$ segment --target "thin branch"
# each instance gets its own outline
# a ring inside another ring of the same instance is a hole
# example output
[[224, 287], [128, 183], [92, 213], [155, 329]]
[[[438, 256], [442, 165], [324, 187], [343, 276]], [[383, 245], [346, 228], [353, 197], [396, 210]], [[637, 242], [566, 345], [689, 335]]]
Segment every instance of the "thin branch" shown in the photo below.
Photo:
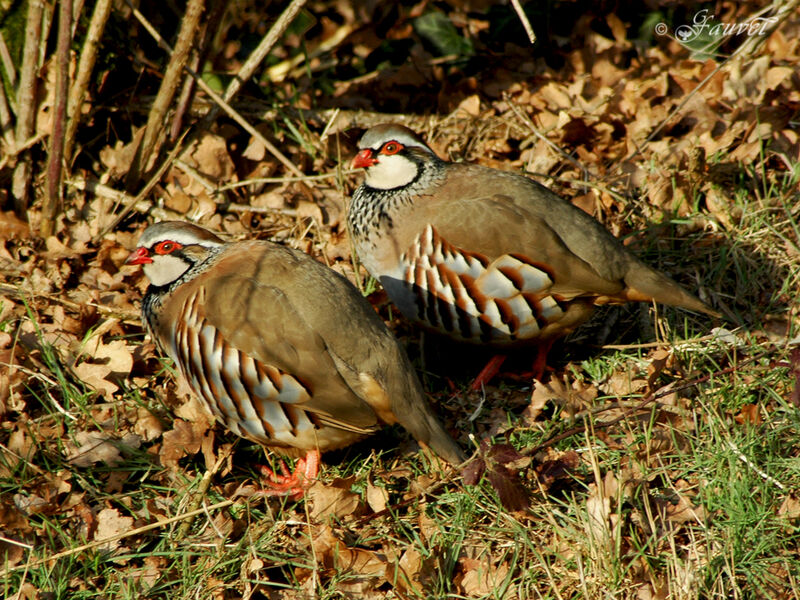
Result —
[[511, 0], [511, 3], [527, 34], [530, 42], [533, 45], [536, 41], [536, 36], [534, 31], [520, 3], [520, 0]]
[[[267, 150], [294, 174], [298, 176], [303, 176], [302, 172], [262, 134], [256, 129], [205, 82], [199, 74], [186, 67], [186, 71], [194, 78], [201, 89], [238, 124], [253, 137], [264, 145]], [[170, 51], [168, 45], [139, 10], [134, 7], [126, 0], [134, 15], [151, 35], [158, 41], [160, 46]], [[213, 119], [209, 119], [209, 115], [214, 111], [214, 106], [197, 127], [195, 132], [203, 131], [209, 125]], [[187, 140], [187, 144], [193, 143], [196, 133]]]
[[[115, 541], [138, 535], [156, 529], [160, 529], [179, 521], [192, 518], [201, 514], [207, 511], [225, 508], [233, 504], [234, 500], [225, 500], [207, 507], [201, 508], [150, 524], [125, 532], [117, 534], [88, 543], [48, 556], [38, 559], [29, 565], [30, 567], [34, 567], [105, 545]], [[9, 568], [0, 574], [4, 575], [13, 572], [26, 568], [27, 566], [22, 565]]]
[[[208, 17], [205, 21], [202, 39], [191, 61], [191, 70], [199, 73], [203, 72], [211, 44], [218, 28], [217, 24], [221, 22], [229, 3], [224, 0], [209, 0], [210, 6]], [[179, 137], [184, 117], [192, 103], [197, 85], [195, 77], [190, 77], [185, 80], [172, 121], [169, 134], [170, 139], [173, 143]]]
[[14, 89], [16, 86], [16, 72], [14, 63], [7, 46], [2, 31], [0, 31], [0, 59], [5, 69], [9, 82], [11, 88]]
[[167, 158], [163, 161], [158, 169], [149, 179], [147, 183], [122, 211], [105, 229], [100, 232], [93, 238], [92, 243], [97, 244], [107, 233], [115, 228], [150, 192], [157, 184], [161, 178], [182, 150], [183, 137], [174, 147]]
[[[744, 366], [763, 358], [764, 353], [741, 360], [733, 366], [687, 381], [679, 386], [671, 387], [664, 391], [660, 391], [649, 394], [631, 408], [618, 417], [605, 422], [591, 424], [596, 428], [608, 428], [627, 419], [642, 410], [647, 409], [660, 398], [675, 393], [698, 386], [713, 379], [730, 373], [734, 373]], [[521, 453], [525, 456], [533, 456], [540, 451], [574, 435], [582, 433], [586, 430], [586, 424], [584, 423], [552, 436], [543, 442]], [[615, 407], [602, 407], [592, 412], [593, 415]]]
[[266, 57], [305, 4], [307, 0], [293, 0], [284, 11], [254, 51], [250, 55], [226, 90], [224, 98], [228, 103], [238, 92], [245, 81], [249, 80]]
[[65, 163], [69, 165], [71, 161], [75, 135], [81, 116], [81, 110], [98, 53], [99, 45], [107, 22], [111, 12], [112, 0], [99, 0], [95, 6], [81, 53], [75, 80], [70, 91], [68, 110], [69, 120], [65, 136], [64, 151]]
[[[33, 135], [36, 112], [36, 80], [44, 4], [42, 0], [30, 0], [28, 7], [25, 41], [22, 67], [19, 86], [17, 93], [17, 125], [15, 136], [16, 141], [26, 140]], [[13, 174], [12, 189], [16, 213], [23, 218], [27, 210], [30, 189], [31, 167], [30, 156], [24, 156], [22, 160], [18, 163]]]
[[5, 88], [0, 79], [0, 132], [7, 148], [5, 153], [7, 155], [15, 151], [16, 142], [14, 134], [14, 129], [11, 116], [11, 112], [5, 90]]
[[204, 10], [204, 0], [188, 0], [186, 11], [182, 20], [178, 38], [156, 98], [151, 108], [144, 134], [126, 179], [126, 187], [130, 192], [137, 185], [142, 175], [147, 169], [150, 162], [158, 153], [160, 144], [164, 136], [164, 125], [167, 112], [174, 96], [181, 78], [197, 33], [201, 16]]
[[728, 447], [736, 454], [740, 461], [741, 461], [766, 481], [770, 482], [781, 490], [786, 492], [786, 486], [762, 470], [743, 454], [733, 441], [727, 440]]
[[71, 0], [59, 0], [59, 11], [57, 43], [55, 62], [56, 69], [56, 83], [52, 132], [50, 136], [47, 171], [47, 191], [42, 209], [40, 228], [40, 233], [43, 238], [47, 238], [53, 234], [58, 209], [62, 202], [62, 188], [61, 184], [64, 144], [64, 135], [66, 123], [69, 86], [69, 53], [70, 49], [73, 5]]
[[587, 168], [576, 159], [566, 152], [540, 132], [527, 114], [520, 110], [508, 93], [504, 92], [503, 97], [508, 103], [510, 107], [519, 120], [526, 125], [529, 130], [539, 139], [548, 145], [557, 153], [570, 162], [582, 171], [585, 180], [589, 180], [589, 172]]

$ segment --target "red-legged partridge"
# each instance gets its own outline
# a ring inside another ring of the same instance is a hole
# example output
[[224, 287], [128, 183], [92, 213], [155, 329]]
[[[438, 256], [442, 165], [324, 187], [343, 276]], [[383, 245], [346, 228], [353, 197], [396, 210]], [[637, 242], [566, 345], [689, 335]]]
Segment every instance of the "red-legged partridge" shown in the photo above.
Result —
[[596, 305], [633, 301], [658, 302], [714, 315], [714, 311], [671, 280], [634, 256], [596, 220], [536, 182], [522, 175], [470, 164], [451, 163], [440, 159], [412, 130], [392, 123], [371, 127], [361, 138], [353, 167], [366, 169], [365, 181], [355, 190], [349, 210], [348, 223], [358, 256], [371, 275], [380, 281], [390, 298], [407, 318], [462, 341], [504, 347], [538, 344], [540, 348], [534, 371], [543, 374], [545, 353], [555, 339], [570, 332], [587, 319]]
[[161, 222], [147, 228], [126, 263], [140, 264], [151, 283], [142, 302], [143, 322], [161, 351], [173, 360], [179, 372], [206, 408], [232, 432], [288, 455], [305, 457], [292, 475], [275, 475], [269, 484], [276, 492], [299, 496], [317, 472], [320, 452], [346, 446], [379, 429], [382, 423], [403, 425], [421, 444], [428, 445], [450, 463], [457, 464], [465, 458], [430, 409], [418, 379], [403, 350], [365, 299], [345, 278], [301, 252], [264, 241], [227, 243], [203, 228], [184, 222]]

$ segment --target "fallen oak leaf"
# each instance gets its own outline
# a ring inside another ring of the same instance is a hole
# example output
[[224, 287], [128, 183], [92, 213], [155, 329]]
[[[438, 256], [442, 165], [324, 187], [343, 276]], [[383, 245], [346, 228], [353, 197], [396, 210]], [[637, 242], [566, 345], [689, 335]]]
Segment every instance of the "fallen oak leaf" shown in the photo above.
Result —
[[[95, 541], [121, 535], [130, 531], [133, 527], [134, 520], [132, 517], [122, 516], [117, 509], [109, 508], [105, 508], [98, 513], [97, 518], [97, 525], [94, 538]], [[120, 539], [112, 540], [100, 545], [99, 548], [105, 550], [114, 550], [120, 546]]]
[[115, 466], [123, 461], [120, 451], [138, 449], [141, 444], [141, 438], [133, 433], [128, 433], [120, 439], [115, 434], [102, 431], [81, 431], [76, 434], [75, 439], [79, 446], [70, 440], [66, 441], [67, 452], [66, 457], [71, 464], [78, 467], [88, 467], [93, 464], [101, 462], [109, 466]]
[[311, 485], [306, 492], [306, 499], [311, 502], [310, 516], [312, 520], [319, 520], [329, 516], [339, 519], [355, 514], [361, 507], [360, 496], [350, 490], [354, 480], [353, 476], [345, 479], [339, 477], [329, 484], [325, 484], [318, 480]]
[[170, 468], [177, 468], [178, 460], [186, 456], [195, 454], [201, 450], [204, 438], [209, 430], [207, 422], [186, 421], [179, 418], [173, 422], [173, 429], [163, 434], [163, 443], [159, 452], [159, 457], [163, 466]]
[[317, 559], [327, 570], [332, 571], [339, 575], [347, 575], [346, 581], [348, 586], [357, 586], [359, 592], [366, 593], [381, 584], [387, 569], [387, 561], [385, 556], [380, 553], [361, 548], [353, 548], [349, 547], [335, 536], [332, 529], [329, 525], [323, 525], [312, 537], [312, 542]]

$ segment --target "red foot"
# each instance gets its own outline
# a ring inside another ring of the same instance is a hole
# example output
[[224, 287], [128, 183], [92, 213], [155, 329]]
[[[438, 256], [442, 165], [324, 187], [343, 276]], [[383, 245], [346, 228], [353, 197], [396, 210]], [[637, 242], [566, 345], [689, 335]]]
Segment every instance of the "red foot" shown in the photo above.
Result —
[[507, 357], [506, 355], [499, 354], [492, 357], [473, 382], [470, 388], [473, 391], [479, 391], [496, 376]]
[[306, 490], [314, 481], [319, 471], [320, 453], [316, 450], [310, 450], [305, 457], [297, 460], [294, 471], [290, 473], [284, 461], [280, 459], [280, 474], [276, 473], [267, 466], [261, 466], [260, 470], [266, 478], [264, 485], [265, 489], [258, 494], [269, 496], [287, 496], [294, 500], [301, 499]]
[[532, 367], [532, 375], [534, 380], [542, 381], [543, 377], [545, 373], [547, 356], [556, 338], [553, 338], [542, 342], [538, 345], [536, 355]]

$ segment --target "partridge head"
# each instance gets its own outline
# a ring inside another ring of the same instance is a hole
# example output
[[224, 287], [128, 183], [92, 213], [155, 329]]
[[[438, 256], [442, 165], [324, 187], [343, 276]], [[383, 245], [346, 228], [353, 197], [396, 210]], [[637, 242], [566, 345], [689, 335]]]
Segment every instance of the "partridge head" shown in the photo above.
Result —
[[265, 241], [226, 243], [207, 230], [186, 222], [163, 222], [147, 227], [127, 262], [141, 265], [151, 283], [142, 302], [143, 322], [162, 352], [171, 358], [193, 392], [216, 418], [232, 432], [288, 455], [305, 456], [294, 475], [273, 475], [272, 487], [281, 493], [302, 494], [303, 482], [315, 477], [320, 452], [346, 446], [378, 430], [382, 424], [401, 423], [420, 443], [428, 445], [451, 464], [463, 461], [463, 454], [442, 427], [424, 397], [421, 385], [401, 347], [368, 303], [346, 279], [305, 254]]
[[597, 305], [635, 301], [654, 301], [712, 315], [718, 314], [663, 274], [640, 261], [592, 217], [526, 176], [471, 164], [451, 163], [440, 159], [413, 131], [401, 125], [387, 124], [371, 127], [362, 137], [352, 166], [365, 169], [365, 180], [354, 192], [347, 221], [359, 258], [406, 317], [426, 327], [462, 341], [504, 348], [537, 343], [545, 352], [554, 339], [567, 334], [587, 319]]

